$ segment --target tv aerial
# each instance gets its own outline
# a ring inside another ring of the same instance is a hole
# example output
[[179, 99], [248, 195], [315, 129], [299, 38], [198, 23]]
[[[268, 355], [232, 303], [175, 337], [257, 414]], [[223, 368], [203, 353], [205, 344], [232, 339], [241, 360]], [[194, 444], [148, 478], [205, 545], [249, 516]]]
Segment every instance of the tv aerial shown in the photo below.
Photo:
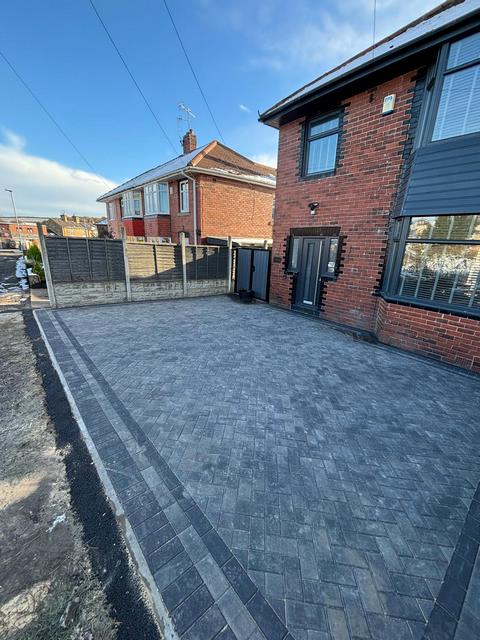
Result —
[[184, 122], [187, 124], [187, 129], [191, 129], [192, 120], [196, 118], [196, 117], [192, 110], [184, 103], [180, 102], [178, 105], [179, 115], [178, 113], [177, 119], [179, 123]]

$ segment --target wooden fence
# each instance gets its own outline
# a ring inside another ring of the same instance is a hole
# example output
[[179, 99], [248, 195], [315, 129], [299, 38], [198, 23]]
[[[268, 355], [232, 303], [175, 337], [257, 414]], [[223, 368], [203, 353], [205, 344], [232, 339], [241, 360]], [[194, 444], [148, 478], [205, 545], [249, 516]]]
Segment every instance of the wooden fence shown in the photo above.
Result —
[[45, 237], [45, 244], [48, 255], [48, 261], [50, 269], [52, 283], [71, 282], [105, 281], [109, 282], [125, 280], [125, 273], [122, 240], [55, 237]]
[[231, 243], [227, 246], [186, 246], [184, 237], [181, 244], [140, 243], [123, 240], [50, 237], [41, 235], [40, 240], [51, 306], [71, 306], [101, 303], [211, 295], [231, 292], [232, 254]]

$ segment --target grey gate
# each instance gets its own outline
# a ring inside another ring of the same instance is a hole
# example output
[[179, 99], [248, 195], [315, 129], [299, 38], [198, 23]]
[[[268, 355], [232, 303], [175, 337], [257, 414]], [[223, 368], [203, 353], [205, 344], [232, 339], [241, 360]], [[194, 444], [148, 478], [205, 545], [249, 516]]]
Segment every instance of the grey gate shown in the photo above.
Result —
[[270, 250], [265, 249], [237, 248], [236, 265], [235, 290], [237, 292], [242, 290], [253, 291], [254, 297], [264, 301], [268, 301], [270, 266]]

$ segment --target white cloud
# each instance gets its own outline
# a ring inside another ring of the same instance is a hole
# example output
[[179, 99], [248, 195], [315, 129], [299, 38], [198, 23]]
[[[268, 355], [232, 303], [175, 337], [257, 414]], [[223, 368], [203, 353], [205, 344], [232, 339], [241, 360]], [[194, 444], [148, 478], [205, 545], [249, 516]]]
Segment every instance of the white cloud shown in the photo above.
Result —
[[63, 211], [74, 214], [95, 216], [104, 214], [104, 205], [96, 202], [96, 198], [116, 185], [99, 175], [66, 166], [54, 161], [27, 153], [25, 139], [10, 130], [3, 129], [4, 142], [0, 142], [0, 174], [2, 181], [0, 185], [0, 215], [12, 215], [9, 195], [3, 188], [13, 189], [19, 215], [30, 215], [50, 217], [58, 216]]
[[[261, 2], [252, 6], [240, 16], [235, 11], [235, 19], [229, 15], [229, 26], [246, 34], [254, 44], [248, 63], [254, 67], [267, 68], [280, 72], [287, 71], [312, 73], [318, 75], [349, 58], [372, 44], [373, 30], [373, 0], [345, 0], [341, 2], [296, 0], [282, 21], [272, 19], [271, 9], [272, 3], [267, 3], [267, 10], [260, 12]], [[392, 33], [436, 6], [440, 0], [377, 0], [376, 25], [376, 41]]]
[[260, 153], [258, 154], [254, 155], [250, 158], [255, 162], [268, 166], [277, 168], [277, 153]]
[[243, 104], [239, 104], [239, 109], [242, 111], [246, 113], [251, 113], [251, 109], [245, 105]]

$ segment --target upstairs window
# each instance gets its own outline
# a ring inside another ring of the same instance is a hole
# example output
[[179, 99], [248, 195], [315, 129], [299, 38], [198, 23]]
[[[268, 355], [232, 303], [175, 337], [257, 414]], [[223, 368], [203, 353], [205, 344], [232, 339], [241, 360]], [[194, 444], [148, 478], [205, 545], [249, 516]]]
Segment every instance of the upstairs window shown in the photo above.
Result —
[[318, 119], [310, 122], [307, 126], [304, 155], [304, 171], [305, 175], [311, 175], [331, 172], [335, 169], [340, 127], [340, 119], [339, 114]]
[[442, 83], [432, 137], [433, 141], [480, 132], [480, 33], [476, 33], [450, 44], [441, 57], [440, 66], [442, 70]]
[[180, 209], [180, 213], [189, 213], [189, 187], [188, 180], [179, 182], [179, 189]]
[[114, 220], [115, 218], [115, 202], [108, 202], [107, 205], [107, 219], [110, 220]]
[[169, 214], [168, 185], [165, 183], [154, 183], [145, 186], [144, 192], [145, 198], [145, 212], [147, 215], [156, 214]]
[[142, 208], [141, 193], [138, 191], [130, 191], [123, 194], [121, 201], [122, 211], [122, 217], [137, 217], [142, 216]]

